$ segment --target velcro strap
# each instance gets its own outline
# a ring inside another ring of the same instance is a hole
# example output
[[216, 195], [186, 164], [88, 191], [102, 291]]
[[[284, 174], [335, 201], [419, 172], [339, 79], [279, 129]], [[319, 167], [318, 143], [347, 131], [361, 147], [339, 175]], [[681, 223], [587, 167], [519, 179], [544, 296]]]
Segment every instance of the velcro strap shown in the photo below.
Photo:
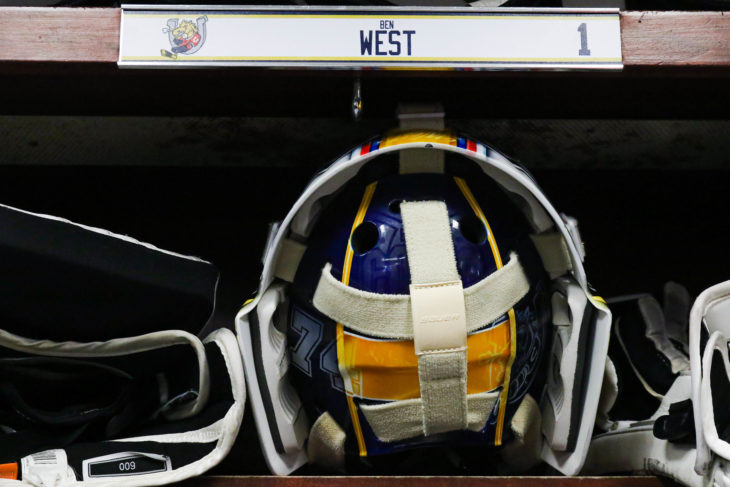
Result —
[[530, 236], [541, 258], [544, 267], [551, 279], [561, 276], [573, 269], [573, 266], [569, 250], [562, 234], [558, 232], [553, 232], [534, 235]]
[[429, 351], [420, 353], [418, 359], [418, 370], [422, 405], [423, 435], [428, 435], [457, 430], [463, 430], [467, 428], [467, 356], [466, 347], [448, 352], [437, 352]]
[[345, 465], [345, 448], [346, 434], [339, 425], [329, 413], [325, 412], [319, 417], [311, 427], [307, 445], [307, 456], [310, 463], [322, 466], [332, 470], [343, 470]]
[[400, 206], [411, 280], [411, 284], [428, 284], [448, 282], [452, 282], [460, 279], [457, 269], [448, 211], [445, 204], [440, 201], [419, 201], [417, 202], [402, 202]]
[[282, 240], [279, 254], [275, 266], [275, 276], [287, 282], [293, 282], [299, 265], [303, 255], [306, 250], [306, 246], [299, 242], [287, 238]]
[[400, 174], [424, 173], [435, 173], [440, 174], [444, 173], [445, 159], [445, 155], [444, 151], [431, 149], [407, 149], [399, 152], [399, 170]]
[[[360, 404], [359, 406], [373, 431], [380, 441], [385, 442], [399, 441], [423, 435], [422, 413], [423, 403], [421, 398], [396, 401], [375, 405]], [[499, 396], [499, 391], [467, 395], [467, 414], [466, 429], [473, 431], [481, 431], [485, 426], [492, 410]]]
[[443, 201], [421, 201], [417, 202], [403, 202], [400, 206], [411, 278], [410, 293], [415, 353], [418, 357], [418, 371], [422, 412], [422, 428], [424, 436], [449, 431], [467, 429], [467, 376], [465, 300], [461, 280], [457, 268], [448, 209]]
[[[413, 324], [410, 295], [380, 294], [360, 290], [347, 286], [332, 276], [330, 264], [325, 264], [313, 300], [314, 306], [326, 316], [352, 330], [372, 337], [409, 340], [414, 339]], [[529, 290], [529, 283], [516, 253], [512, 253], [508, 263], [481, 281], [463, 290], [467, 334], [493, 322], [502, 316], [526, 295]]]
[[530, 394], [526, 394], [512, 417], [511, 426], [513, 440], [502, 448], [500, 452], [500, 457], [503, 462], [510, 467], [512, 471], [522, 472], [537, 465], [541, 459], [541, 452], [543, 441], [541, 434], [541, 423], [542, 419], [540, 407]]

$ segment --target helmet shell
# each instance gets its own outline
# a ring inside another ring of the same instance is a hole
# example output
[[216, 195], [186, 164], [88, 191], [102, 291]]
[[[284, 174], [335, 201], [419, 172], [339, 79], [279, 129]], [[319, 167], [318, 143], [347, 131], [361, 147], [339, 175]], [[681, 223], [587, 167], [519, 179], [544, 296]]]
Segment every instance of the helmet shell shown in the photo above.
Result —
[[[426, 446], [494, 446], [498, 403], [481, 431], [457, 431], [387, 443], [378, 440], [361, 411], [349, 407], [343, 376], [347, 370], [338, 358], [337, 335], [338, 324], [318, 311], [311, 302], [324, 265], [330, 262], [332, 275], [339, 280], [349, 271], [347, 285], [360, 290], [383, 294], [409, 294], [410, 274], [399, 204], [403, 201], [439, 200], [445, 202], [448, 211], [457, 266], [464, 288], [470, 287], [490, 275], [510, 259], [510, 252], [517, 253], [530, 283], [530, 291], [515, 307], [516, 352], [511, 369], [505, 425], [509, 424], [524, 395], [534, 387], [542, 387], [543, 379], [538, 379], [541, 361], [546, 350], [550, 312], [548, 294], [549, 279], [530, 237], [531, 228], [525, 217], [500, 187], [482, 173], [460, 169], [461, 177], [445, 174], [398, 174], [384, 163], [375, 171], [364, 170], [330, 199], [313, 228], [292, 286], [287, 334], [291, 350], [291, 378], [310, 418], [316, 418], [327, 411], [347, 434], [346, 453], [353, 456], [373, 456]], [[370, 337], [345, 329], [345, 339], [359, 340], [359, 346], [371, 354], [370, 369], [363, 371], [363, 380], [371, 377], [379, 383], [370, 389], [380, 394], [369, 394], [365, 388], [349, 399], [355, 404], [377, 404], [390, 400], [419, 397], [418, 383], [403, 378], [414, 371], [389, 362], [398, 361], [391, 353], [394, 341]], [[486, 344], [500, 350], [484, 350], [486, 360], [503, 361], [509, 354], [509, 332], [505, 341]], [[506, 315], [491, 323], [485, 323], [475, 334], [510, 326]], [[509, 428], [504, 427], [503, 444], [509, 440]], [[479, 218], [476, 207], [486, 216], [486, 224]]]

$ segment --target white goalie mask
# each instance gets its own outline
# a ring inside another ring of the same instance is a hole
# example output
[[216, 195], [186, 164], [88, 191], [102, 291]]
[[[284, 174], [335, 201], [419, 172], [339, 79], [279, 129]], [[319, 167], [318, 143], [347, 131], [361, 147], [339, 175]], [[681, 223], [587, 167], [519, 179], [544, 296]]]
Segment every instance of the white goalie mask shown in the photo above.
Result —
[[[547, 351], [547, 383], [531, 414], [542, 419], [532, 447], [543, 460], [568, 476], [578, 473], [583, 464], [593, 428], [606, 358], [611, 319], [610, 312], [602, 300], [591, 295], [582, 263], [584, 255], [575, 220], [559, 214], [526, 171], [489, 147], [465, 137], [447, 132], [419, 131], [402, 131], [378, 138], [343, 155], [313, 179], [281, 223], [272, 227], [264, 254], [261, 282], [256, 297], [245, 304], [235, 321], [242, 352], [253, 412], [267, 463], [273, 473], [285, 476], [309, 461], [316, 462], [317, 448], [328, 442], [331, 457], [342, 455], [345, 432], [331, 420], [322, 428], [323, 415], [318, 418], [308, 418], [297, 390], [291, 383], [290, 365], [298, 357], [290, 357], [287, 336], [291, 286], [313, 229], [335, 196], [367, 168], [383, 168], [387, 154], [398, 159], [396, 174], [445, 173], [456, 177], [445, 163], [455, 159], [477, 168], [478, 178], [488, 179], [504, 192], [525, 217], [550, 284], [552, 350]], [[338, 369], [334, 366], [333, 381], [347, 381], [341, 361]], [[353, 415], [364, 404], [353, 403]], [[413, 341], [416, 327], [413, 322], [410, 336]], [[441, 305], [438, 297], [433, 303], [436, 310]], [[396, 422], [390, 432], [403, 427]], [[508, 427], [516, 428], [514, 419]], [[416, 300], [411, 293], [412, 307]]]

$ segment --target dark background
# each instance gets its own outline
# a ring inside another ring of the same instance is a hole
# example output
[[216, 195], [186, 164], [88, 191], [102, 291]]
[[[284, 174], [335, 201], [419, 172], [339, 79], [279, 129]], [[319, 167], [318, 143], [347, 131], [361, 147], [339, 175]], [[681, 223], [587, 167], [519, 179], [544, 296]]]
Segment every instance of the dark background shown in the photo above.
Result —
[[[214, 263], [221, 269], [219, 312], [221, 323], [231, 321], [235, 311], [256, 291], [267, 224], [282, 218], [312, 175], [312, 170], [297, 168], [191, 167], [24, 167], [0, 166], [0, 202], [30, 211], [48, 213], [134, 237], [166, 249], [201, 257]], [[586, 268], [591, 283], [602, 296], [658, 290], [666, 280], [675, 280], [688, 286], [693, 295], [710, 285], [730, 278], [730, 235], [728, 225], [730, 170], [582, 170], [536, 169], [531, 172], [558, 210], [577, 218], [587, 251]]]

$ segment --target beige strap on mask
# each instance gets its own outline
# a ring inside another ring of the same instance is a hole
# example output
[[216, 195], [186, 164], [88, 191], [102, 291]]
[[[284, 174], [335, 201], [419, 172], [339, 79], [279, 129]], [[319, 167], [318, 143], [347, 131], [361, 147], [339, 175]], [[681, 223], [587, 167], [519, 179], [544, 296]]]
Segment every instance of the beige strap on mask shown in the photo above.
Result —
[[[378, 439], [384, 442], [392, 442], [420, 436], [424, 434], [423, 415], [423, 402], [421, 398], [417, 398], [372, 405], [360, 404], [359, 408], [363, 413]], [[481, 431], [484, 427], [499, 396], [499, 392], [486, 392], [467, 395], [467, 429], [473, 431]]]
[[325, 412], [319, 417], [311, 427], [307, 445], [307, 454], [309, 462], [325, 467], [332, 470], [339, 470], [344, 471], [345, 463], [345, 448], [346, 434], [339, 425], [329, 413]]
[[[312, 302], [316, 309], [336, 322], [344, 324], [348, 329], [367, 335], [380, 338], [410, 340], [414, 339], [411, 299], [411, 295], [381, 294], [364, 291], [347, 286], [332, 275], [330, 264], [325, 264]], [[467, 333], [473, 332], [498, 319], [504, 315], [525, 296], [529, 289], [529, 283], [517, 255], [512, 252], [508, 263], [482, 280], [464, 290]]]
[[415, 353], [418, 357], [418, 367], [421, 397], [423, 429], [425, 436], [448, 431], [467, 429], [467, 366], [466, 343], [467, 335], [464, 293], [457, 269], [448, 211], [445, 204], [439, 201], [423, 201], [419, 202], [404, 202], [400, 205], [411, 277], [410, 293]]
[[551, 232], [535, 235], [531, 235], [531, 238], [551, 279], [561, 276], [573, 269], [570, 253], [564, 238], [562, 234], [558, 232]]
[[280, 252], [274, 270], [275, 276], [288, 282], [293, 282], [300, 262], [306, 250], [306, 246], [298, 241], [287, 238], [282, 240]]

